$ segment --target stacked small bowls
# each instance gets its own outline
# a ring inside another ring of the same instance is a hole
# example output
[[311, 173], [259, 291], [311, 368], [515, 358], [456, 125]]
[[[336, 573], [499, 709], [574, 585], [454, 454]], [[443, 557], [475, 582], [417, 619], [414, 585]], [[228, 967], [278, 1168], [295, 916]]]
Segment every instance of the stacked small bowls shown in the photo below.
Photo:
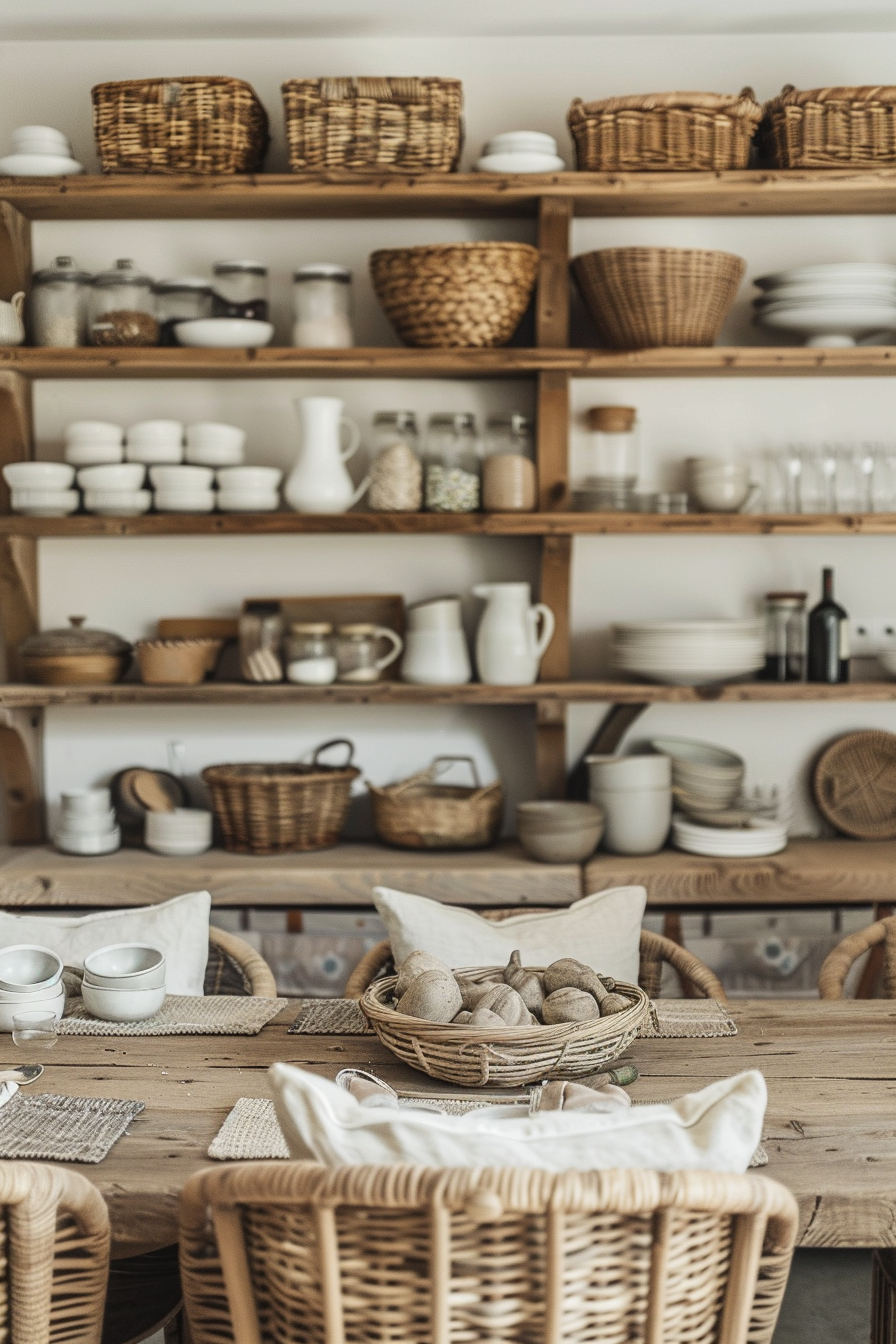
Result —
[[186, 426], [186, 461], [190, 464], [209, 467], [238, 467], [243, 465], [246, 433], [237, 427], [215, 422], [197, 422]]
[[666, 755], [645, 755], [627, 756], [594, 755], [586, 757], [589, 773], [589, 798], [604, 811], [604, 847], [614, 853], [629, 855], [653, 853], [662, 848], [668, 835], [672, 813], [671, 761]]
[[110, 791], [107, 787], [64, 792], [61, 796], [61, 814], [59, 826], [53, 838], [54, 847], [65, 853], [88, 856], [116, 852], [121, 845], [121, 834], [112, 805]]
[[578, 863], [590, 858], [599, 843], [603, 832], [604, 819], [602, 809], [593, 803], [565, 801], [533, 801], [519, 804], [517, 810], [518, 835], [523, 848], [530, 857], [542, 862], [555, 863]]
[[155, 507], [163, 512], [208, 513], [215, 509], [214, 468], [194, 465], [161, 465], [149, 467], [149, 476], [155, 491]]
[[715, 457], [693, 457], [686, 460], [687, 491], [689, 498], [704, 512], [734, 513], [745, 507], [755, 492], [749, 465], [739, 461]]
[[182, 422], [171, 420], [150, 420], [136, 423], [128, 428], [126, 439], [126, 457], [129, 462], [141, 463], [145, 466], [180, 464], [183, 460], [184, 426]]
[[617, 670], [644, 680], [676, 685], [695, 685], [729, 680], [757, 672], [765, 663], [765, 636], [763, 622], [756, 620], [715, 620], [696, 621], [667, 620], [620, 623], [612, 626], [612, 659]]
[[89, 512], [105, 516], [138, 516], [148, 511], [152, 503], [151, 491], [143, 488], [146, 470], [145, 466], [139, 463], [128, 462], [115, 464], [88, 466], [78, 471], [78, 484], [84, 493], [84, 507]]
[[3, 477], [11, 491], [11, 507], [15, 512], [34, 517], [63, 517], [75, 512], [80, 504], [77, 489], [72, 489], [75, 473], [74, 467], [61, 463], [24, 461], [6, 464], [3, 468]]
[[65, 1005], [65, 991], [62, 982], [63, 963], [57, 954], [49, 949], [36, 945], [15, 945], [0, 950], [0, 1032], [11, 1033], [13, 1029], [13, 1018], [23, 1010], [29, 1012], [38, 1011], [57, 1020], [62, 1017]]
[[673, 737], [657, 737], [650, 742], [655, 751], [662, 753], [671, 759], [671, 778], [677, 801], [686, 811], [698, 814], [724, 811], [734, 806], [741, 794], [745, 769], [745, 762], [738, 755], [712, 745], [689, 739]]
[[146, 811], [144, 836], [146, 847], [156, 853], [168, 856], [183, 857], [201, 854], [208, 850], [212, 843], [212, 813], [201, 809], [185, 808], [175, 808], [169, 811]]
[[112, 465], [122, 462], [124, 458], [124, 430], [122, 426], [110, 422], [94, 421], [77, 421], [69, 424], [65, 431], [65, 444], [64, 455], [66, 463], [78, 468], [99, 465]]
[[482, 154], [474, 166], [476, 171], [504, 173], [534, 173], [563, 171], [566, 167], [565, 161], [558, 156], [556, 139], [548, 134], [534, 131], [514, 131], [497, 135], [484, 145]]
[[141, 1021], [152, 1016], [162, 1008], [166, 997], [166, 959], [162, 952], [148, 945], [136, 944], [115, 944], [100, 949], [85, 957], [82, 996], [85, 1007], [91, 1014], [104, 1020], [119, 1022]]
[[279, 488], [283, 473], [278, 468], [235, 466], [221, 469], [217, 472], [218, 487], [218, 508], [225, 512], [259, 512], [276, 510], [279, 505]]

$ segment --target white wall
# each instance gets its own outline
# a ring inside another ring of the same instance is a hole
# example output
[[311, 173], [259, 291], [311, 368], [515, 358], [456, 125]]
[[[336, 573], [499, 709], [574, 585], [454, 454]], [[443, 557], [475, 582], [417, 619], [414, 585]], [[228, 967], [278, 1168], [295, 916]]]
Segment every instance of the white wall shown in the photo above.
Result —
[[[60, 125], [72, 135], [78, 154], [93, 168], [89, 89], [98, 80], [186, 72], [230, 73], [250, 79], [270, 111], [274, 140], [269, 167], [285, 165], [278, 87], [283, 77], [332, 73], [443, 73], [464, 80], [469, 159], [489, 135], [523, 125], [550, 131], [566, 146], [565, 112], [571, 98], [679, 87], [735, 90], [750, 82], [762, 98], [789, 82], [804, 85], [889, 82], [896, 62], [896, 36], [828, 36], [509, 39], [425, 39], [41, 43], [6, 43], [0, 50], [0, 146], [13, 126], [32, 121]], [[403, 591], [410, 599], [469, 586], [478, 579], [536, 575], [537, 546], [515, 540], [340, 538], [149, 539], [40, 543], [41, 619], [48, 626], [85, 611], [92, 622], [136, 637], [162, 615], [229, 613], [249, 592]], [[287, 757], [343, 730], [356, 738], [363, 768], [377, 782], [407, 774], [439, 750], [473, 750], [484, 772], [499, 768], [515, 797], [531, 793], [531, 721], [523, 711], [351, 709], [332, 711], [142, 708], [138, 710], [56, 711], [46, 717], [47, 792], [99, 779], [126, 763], [166, 764], [165, 742], [184, 740], [191, 775], [211, 760]], [[575, 674], [586, 676], [602, 669], [608, 621], [630, 615], [733, 615], [752, 610], [767, 587], [799, 585], [815, 593], [821, 564], [835, 563], [841, 597], [854, 616], [896, 615], [896, 539], [626, 538], [580, 538], [574, 549], [573, 632]], [[645, 482], [674, 486], [680, 458], [694, 451], [725, 451], [753, 457], [793, 440], [894, 441], [891, 380], [743, 380], [582, 382], [574, 384], [573, 468], [582, 447], [582, 411], [600, 401], [622, 400], [638, 406], [643, 429]], [[289, 330], [289, 272], [295, 264], [327, 257], [355, 268], [358, 336], [365, 343], [393, 343], [365, 279], [365, 255], [376, 246], [441, 239], [533, 236], [529, 222], [380, 221], [329, 222], [55, 223], [35, 227], [37, 261], [72, 250], [83, 265], [97, 268], [130, 254], [154, 274], [206, 271], [213, 260], [230, 255], [256, 255], [271, 265], [279, 339]], [[232, 420], [250, 430], [250, 460], [287, 465], [296, 439], [290, 398], [322, 388], [310, 382], [39, 383], [35, 391], [40, 454], [55, 457], [66, 420], [93, 415], [127, 421], [157, 414]], [[664, 730], [709, 738], [744, 752], [753, 783], [775, 783], [793, 795], [796, 830], [817, 827], [805, 786], [808, 763], [819, 744], [847, 728], [896, 725], [896, 706], [655, 706], [633, 731], [633, 740]], [[750, 276], [803, 260], [896, 259], [891, 219], [586, 220], [575, 223], [574, 249], [643, 241], [728, 248], [748, 258]], [[349, 412], [365, 426], [377, 407], [473, 409], [531, 408], [531, 385], [521, 383], [352, 383], [339, 384]], [[749, 325], [750, 286], [745, 284], [722, 338], [763, 344], [768, 338]], [[595, 705], [571, 711], [570, 756], [579, 753], [603, 710]]]

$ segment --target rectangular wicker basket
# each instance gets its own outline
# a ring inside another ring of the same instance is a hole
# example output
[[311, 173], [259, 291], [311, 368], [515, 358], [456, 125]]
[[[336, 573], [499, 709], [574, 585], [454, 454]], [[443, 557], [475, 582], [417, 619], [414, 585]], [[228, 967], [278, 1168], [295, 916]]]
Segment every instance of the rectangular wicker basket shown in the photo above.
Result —
[[365, 78], [288, 79], [282, 87], [290, 165], [294, 172], [347, 169], [386, 172], [450, 172], [457, 168], [463, 142], [461, 81], [442, 78]]
[[261, 168], [269, 141], [267, 113], [250, 85], [243, 80], [227, 77], [185, 77], [119, 81], [100, 84], [93, 88], [94, 130], [103, 173], [186, 173], [219, 174], [251, 173]]
[[896, 86], [834, 87], [803, 91], [788, 85], [764, 107], [758, 142], [764, 160], [779, 168], [845, 167], [876, 167], [896, 164]]
[[573, 101], [568, 113], [568, 122], [575, 145], [579, 171], [717, 171], [747, 167], [751, 145], [763, 112], [751, 89], [745, 88], [737, 95], [691, 92], [656, 93], [618, 97], [585, 103], [580, 98]]

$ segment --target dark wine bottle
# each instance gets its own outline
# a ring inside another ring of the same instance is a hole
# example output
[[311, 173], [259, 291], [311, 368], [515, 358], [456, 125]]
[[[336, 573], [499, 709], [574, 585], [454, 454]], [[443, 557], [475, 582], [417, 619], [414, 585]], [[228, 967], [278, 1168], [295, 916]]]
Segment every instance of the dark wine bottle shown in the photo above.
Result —
[[823, 599], [810, 612], [808, 622], [807, 678], [809, 682], [834, 684], [849, 682], [849, 629], [847, 612], [833, 599], [833, 570], [826, 567], [823, 571]]

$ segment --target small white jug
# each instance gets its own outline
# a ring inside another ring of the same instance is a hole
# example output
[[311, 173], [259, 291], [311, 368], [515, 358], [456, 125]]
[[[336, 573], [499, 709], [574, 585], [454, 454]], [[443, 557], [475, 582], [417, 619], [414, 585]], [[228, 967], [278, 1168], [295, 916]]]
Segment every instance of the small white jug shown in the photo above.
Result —
[[405, 638], [405, 648], [401, 671], [402, 680], [410, 683], [436, 685], [458, 685], [470, 682], [472, 670], [466, 638], [462, 627], [460, 600], [455, 597], [446, 597], [418, 604], [407, 609], [408, 628]]
[[[497, 685], [531, 685], [537, 680], [540, 662], [554, 634], [555, 618], [550, 608], [543, 604], [532, 605], [530, 585], [526, 583], [477, 584], [473, 589], [474, 595], [486, 601], [487, 605], [479, 623], [476, 639], [476, 659], [479, 677], [483, 683]], [[540, 637], [538, 633], [539, 619], [542, 626]]]
[[24, 341], [25, 333], [23, 314], [25, 299], [25, 293], [21, 291], [13, 295], [10, 301], [0, 301], [0, 345], [20, 345]]
[[[370, 477], [366, 476], [356, 489], [344, 464], [357, 450], [361, 441], [361, 435], [357, 425], [343, 415], [344, 401], [333, 397], [306, 397], [296, 400], [301, 426], [301, 442], [299, 456], [283, 490], [285, 499], [294, 510], [306, 513], [335, 514], [345, 512], [358, 502], [368, 488]], [[341, 446], [340, 431], [343, 424], [350, 429], [350, 444], [345, 450]]]

